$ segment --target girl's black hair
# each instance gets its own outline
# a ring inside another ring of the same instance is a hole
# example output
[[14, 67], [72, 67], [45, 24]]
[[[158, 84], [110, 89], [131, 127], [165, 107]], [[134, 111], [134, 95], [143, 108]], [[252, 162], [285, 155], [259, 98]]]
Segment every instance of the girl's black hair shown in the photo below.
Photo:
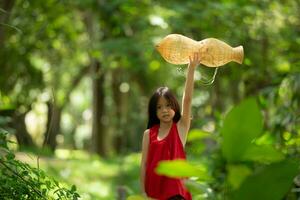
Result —
[[148, 107], [148, 123], [147, 127], [148, 129], [155, 125], [160, 123], [160, 122], [157, 116], [157, 104], [160, 97], [164, 97], [171, 105], [171, 108], [175, 111], [175, 115], [173, 119], [173, 122], [177, 123], [179, 120], [181, 116], [180, 111], [180, 107], [178, 102], [176, 98], [171, 91], [170, 91], [168, 87], [161, 87], [156, 90], [156, 91], [152, 96], [150, 99]]

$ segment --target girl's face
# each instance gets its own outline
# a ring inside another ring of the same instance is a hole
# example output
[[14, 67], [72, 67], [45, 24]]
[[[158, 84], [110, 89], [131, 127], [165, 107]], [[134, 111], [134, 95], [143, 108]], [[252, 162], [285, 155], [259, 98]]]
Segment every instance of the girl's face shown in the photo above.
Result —
[[171, 105], [168, 100], [163, 97], [160, 97], [158, 101], [156, 109], [156, 113], [158, 118], [161, 122], [168, 122], [173, 121], [173, 117], [175, 116], [175, 111], [173, 110]]

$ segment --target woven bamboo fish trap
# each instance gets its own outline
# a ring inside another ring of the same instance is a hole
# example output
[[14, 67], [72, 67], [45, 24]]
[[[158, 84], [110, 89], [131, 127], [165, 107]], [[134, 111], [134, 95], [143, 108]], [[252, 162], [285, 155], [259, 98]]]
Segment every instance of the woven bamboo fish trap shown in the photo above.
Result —
[[233, 61], [241, 64], [243, 60], [244, 54], [243, 47], [239, 46], [234, 48], [222, 41], [214, 38], [208, 38], [200, 41], [196, 41], [185, 36], [178, 34], [169, 34], [156, 45], [156, 48], [164, 59], [168, 62], [176, 65], [187, 64], [189, 63], [189, 56], [192, 57], [195, 52], [199, 52], [201, 64], [205, 65], [209, 67], [218, 67], [226, 64], [229, 62]]

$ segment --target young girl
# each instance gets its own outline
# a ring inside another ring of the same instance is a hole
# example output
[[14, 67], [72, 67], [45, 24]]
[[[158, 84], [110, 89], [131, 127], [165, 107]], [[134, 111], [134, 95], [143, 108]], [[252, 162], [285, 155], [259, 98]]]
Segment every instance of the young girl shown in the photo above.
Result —
[[191, 121], [191, 106], [194, 83], [194, 72], [195, 68], [200, 62], [198, 53], [194, 53], [193, 58], [190, 57], [184, 91], [182, 102], [182, 113], [180, 113], [180, 107], [175, 97], [167, 87], [159, 87], [150, 100], [148, 110], [149, 118], [147, 130], [144, 132], [142, 146], [141, 175], [141, 187], [144, 193], [149, 199], [168, 200], [190, 200], [192, 199], [191, 195], [185, 187], [182, 179], [170, 178], [156, 174], [155, 169], [160, 161], [164, 160], [185, 159], [185, 155], [184, 148]]

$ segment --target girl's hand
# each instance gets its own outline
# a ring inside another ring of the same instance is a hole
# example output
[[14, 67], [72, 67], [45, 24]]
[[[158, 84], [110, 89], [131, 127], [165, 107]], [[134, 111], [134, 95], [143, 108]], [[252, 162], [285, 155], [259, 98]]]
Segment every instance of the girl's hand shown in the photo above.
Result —
[[195, 52], [193, 56], [194, 57], [189, 56], [189, 66], [194, 67], [198, 66], [200, 63], [200, 53], [199, 52]]

